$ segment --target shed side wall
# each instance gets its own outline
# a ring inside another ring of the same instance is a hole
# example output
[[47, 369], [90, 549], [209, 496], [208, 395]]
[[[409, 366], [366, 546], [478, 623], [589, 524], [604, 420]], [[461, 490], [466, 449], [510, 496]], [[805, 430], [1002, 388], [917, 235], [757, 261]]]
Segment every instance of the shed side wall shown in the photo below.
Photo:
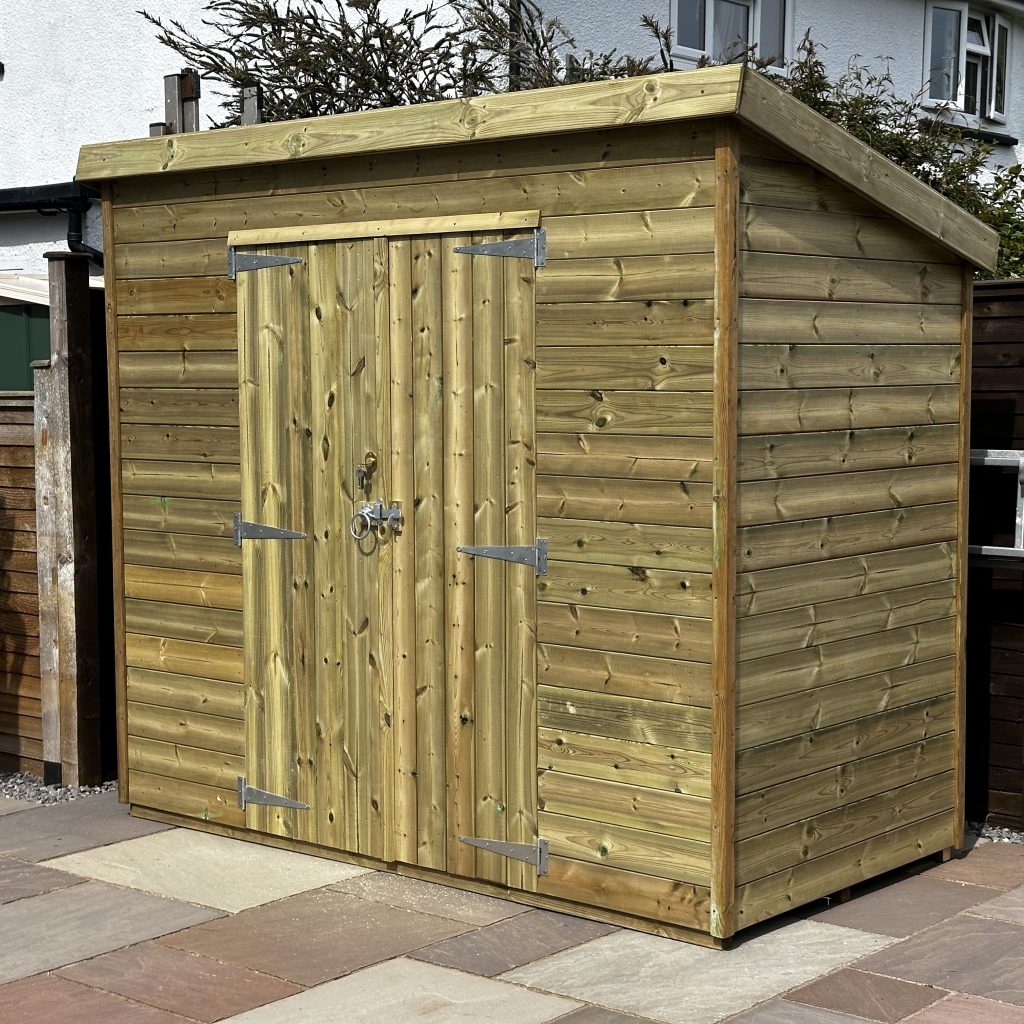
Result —
[[953, 256], [782, 153], [774, 161], [751, 155], [742, 164], [739, 493], [738, 497], [737, 924], [741, 927], [949, 845], [954, 835], [958, 453], [962, 267]]
[[113, 213], [124, 516], [126, 655], [131, 799], [145, 806], [241, 826], [233, 786], [243, 761], [240, 559], [229, 532], [240, 499], [235, 288], [224, 276], [226, 233], [234, 229], [538, 208], [548, 232], [548, 265], [537, 274], [538, 533], [550, 540], [550, 572], [538, 582], [541, 834], [552, 840], [552, 868], [542, 892], [696, 927], [707, 927], [710, 835], [711, 450], [714, 134], [709, 122], [486, 146], [259, 169], [250, 174], [118, 182]]

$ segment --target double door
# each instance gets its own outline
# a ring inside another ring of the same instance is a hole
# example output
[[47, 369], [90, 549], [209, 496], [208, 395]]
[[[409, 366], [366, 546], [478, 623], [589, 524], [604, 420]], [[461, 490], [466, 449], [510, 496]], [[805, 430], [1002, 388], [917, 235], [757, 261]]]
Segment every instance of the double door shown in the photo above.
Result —
[[306, 807], [246, 803], [247, 827], [386, 861], [398, 861], [517, 887], [535, 888], [535, 868], [462, 842], [462, 836], [526, 844], [536, 842], [535, 576], [531, 567], [458, 552], [464, 546], [530, 546], [536, 542], [533, 418], [534, 263], [527, 259], [456, 253], [455, 248], [528, 235], [454, 222], [442, 234], [428, 224], [411, 222], [374, 236], [380, 226], [346, 227], [344, 236], [302, 244], [252, 244], [246, 252], [297, 260], [238, 274], [243, 521], [304, 536], [242, 539], [245, 653], [246, 785]]

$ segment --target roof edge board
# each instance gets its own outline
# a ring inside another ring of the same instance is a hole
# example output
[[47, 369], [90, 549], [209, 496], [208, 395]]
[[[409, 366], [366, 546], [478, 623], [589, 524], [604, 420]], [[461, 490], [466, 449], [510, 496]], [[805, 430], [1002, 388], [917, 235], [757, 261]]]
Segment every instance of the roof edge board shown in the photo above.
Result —
[[998, 255], [998, 233], [917, 178], [821, 115], [795, 100], [783, 90], [760, 75], [747, 71], [739, 90], [738, 117], [748, 126], [777, 141], [804, 160], [837, 180], [865, 199], [884, 208], [909, 226], [957, 253], [975, 266], [988, 270], [995, 269]]
[[571, 85], [321, 117], [143, 139], [86, 145], [80, 152], [75, 181], [90, 182], [119, 178], [347, 156], [368, 152], [399, 151], [548, 134], [588, 131], [623, 126], [736, 114], [744, 68], [736, 64], [684, 72], [669, 72], [637, 78]]

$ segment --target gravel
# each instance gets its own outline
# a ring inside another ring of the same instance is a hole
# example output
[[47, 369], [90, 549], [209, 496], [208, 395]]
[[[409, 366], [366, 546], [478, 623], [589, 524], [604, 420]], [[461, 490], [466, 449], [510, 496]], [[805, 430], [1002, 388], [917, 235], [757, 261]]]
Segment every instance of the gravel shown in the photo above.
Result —
[[978, 843], [992, 842], [1007, 843], [1018, 845], [1024, 845], [1024, 832], [1004, 827], [990, 825], [983, 822], [967, 822], [966, 830], [968, 834], [978, 837]]
[[116, 780], [97, 786], [72, 787], [68, 786], [46, 786], [39, 777], [24, 773], [0, 773], [0, 799], [7, 798], [29, 801], [42, 805], [55, 805], [117, 789]]

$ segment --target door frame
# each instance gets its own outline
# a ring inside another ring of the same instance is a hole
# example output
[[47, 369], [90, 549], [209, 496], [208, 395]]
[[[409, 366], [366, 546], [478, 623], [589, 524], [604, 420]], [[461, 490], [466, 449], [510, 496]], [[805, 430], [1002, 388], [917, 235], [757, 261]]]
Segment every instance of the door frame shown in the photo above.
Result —
[[[395, 240], [424, 236], [473, 235], [527, 231], [541, 226], [541, 212], [537, 210], [431, 217], [409, 217], [399, 219], [334, 223], [236, 231], [228, 235], [229, 252], [242, 248], [299, 247], [327, 243], [378, 239]], [[512, 619], [519, 613], [523, 634], [530, 639], [503, 672], [503, 687], [509, 719], [504, 732], [522, 751], [522, 770], [509, 773], [506, 794], [507, 803], [521, 806], [517, 818], [508, 820], [508, 839], [531, 844], [537, 841], [537, 775], [535, 594], [508, 611]], [[509, 860], [506, 881], [510, 888], [536, 891], [538, 881], [527, 865]], [[528, 328], [528, 337], [519, 340], [533, 348], [534, 301], [531, 287], [529, 299], [530, 309], [526, 309], [519, 291], [513, 315]], [[518, 426], [532, 436], [536, 431], [532, 384], [528, 395], [521, 394], [523, 407]], [[416, 860], [401, 855], [398, 827], [386, 838], [387, 860], [397, 859], [416, 864]], [[396, 811], [400, 800], [400, 767], [392, 756], [391, 795]], [[532, 680], [533, 694], [528, 703], [524, 701], [523, 684], [514, 695], [508, 688], [510, 679]], [[525, 479], [527, 458], [520, 452], [517, 471], [519, 480]], [[527, 528], [536, 531], [535, 494], [527, 503], [533, 523]], [[397, 753], [401, 738], [396, 732], [394, 740]], [[532, 660], [534, 668], [529, 672], [527, 663]], [[470, 877], [482, 877], [470, 871]]]

